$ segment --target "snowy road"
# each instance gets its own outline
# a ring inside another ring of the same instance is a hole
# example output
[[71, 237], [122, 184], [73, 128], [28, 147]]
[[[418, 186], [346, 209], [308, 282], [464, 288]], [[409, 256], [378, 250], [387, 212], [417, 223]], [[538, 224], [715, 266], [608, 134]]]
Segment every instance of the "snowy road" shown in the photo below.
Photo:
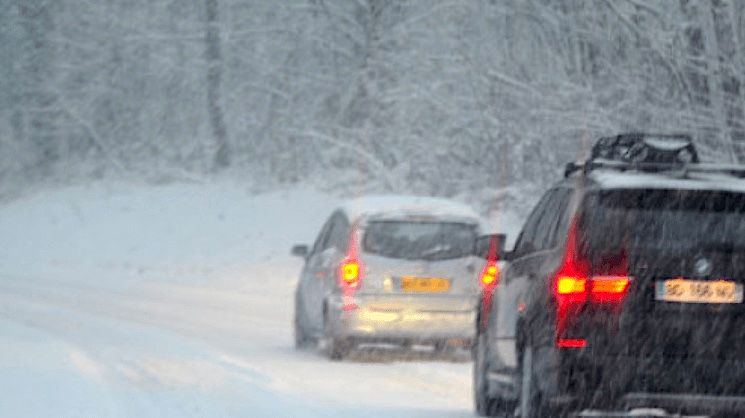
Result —
[[253, 197], [236, 185], [159, 187], [112, 185], [50, 191], [0, 208], [0, 245], [6, 249], [0, 257], [0, 416], [167, 416], [190, 417], [224, 416], [375, 417], [472, 417], [470, 394], [470, 363], [427, 361], [368, 362], [361, 359], [332, 364], [314, 351], [297, 352], [291, 345], [292, 293], [300, 263], [286, 255], [291, 243], [310, 241], [333, 202], [318, 193], [296, 192]]

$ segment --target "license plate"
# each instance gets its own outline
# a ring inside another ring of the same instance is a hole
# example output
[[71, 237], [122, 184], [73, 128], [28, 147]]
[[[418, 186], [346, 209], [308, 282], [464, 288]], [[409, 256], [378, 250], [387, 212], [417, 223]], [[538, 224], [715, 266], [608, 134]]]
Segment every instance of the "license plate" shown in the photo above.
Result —
[[432, 293], [439, 293], [448, 292], [450, 285], [450, 280], [443, 278], [433, 278], [421, 277], [405, 276], [401, 278], [401, 290], [407, 292]]
[[711, 281], [707, 281], [680, 279], [669, 279], [671, 280], [657, 281], [656, 286], [655, 299], [668, 302], [726, 304], [741, 303], [743, 300], [743, 286], [734, 282], [725, 280]]

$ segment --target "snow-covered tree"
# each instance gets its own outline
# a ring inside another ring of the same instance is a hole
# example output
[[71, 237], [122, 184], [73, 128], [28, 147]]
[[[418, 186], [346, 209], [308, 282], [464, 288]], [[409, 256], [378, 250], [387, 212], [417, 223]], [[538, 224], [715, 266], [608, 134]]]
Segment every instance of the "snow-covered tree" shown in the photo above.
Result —
[[745, 66], [745, 13], [735, 0], [700, 1], [580, 0], [469, 1], [309, 0], [206, 0], [198, 3], [175, 0], [8, 0], [0, 9], [0, 57], [7, 65], [0, 67], [0, 174], [5, 185], [106, 175], [139, 176], [154, 179], [209, 176], [216, 168], [226, 168], [259, 184], [311, 182], [346, 191], [397, 190], [449, 195], [515, 183], [545, 184], [559, 173], [564, 162], [581, 157], [597, 136], [628, 130], [685, 131], [694, 134], [705, 158], [742, 161], [745, 156], [745, 93], [742, 88]]

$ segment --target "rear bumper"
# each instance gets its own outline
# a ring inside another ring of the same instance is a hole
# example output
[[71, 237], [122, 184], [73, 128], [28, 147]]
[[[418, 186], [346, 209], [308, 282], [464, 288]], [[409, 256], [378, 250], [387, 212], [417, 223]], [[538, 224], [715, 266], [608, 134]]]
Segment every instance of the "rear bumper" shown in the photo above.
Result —
[[555, 382], [557, 390], [551, 392], [557, 403], [578, 402], [585, 406], [598, 407], [620, 407], [627, 409], [648, 407], [665, 409], [669, 412], [688, 414], [735, 413], [745, 416], [745, 361], [741, 359], [723, 360], [719, 359], [656, 357], [642, 357], [619, 355], [594, 355], [592, 347], [578, 350], [562, 350], [557, 358], [560, 362], [557, 374], [546, 380]]
[[621, 399], [626, 409], [640, 408], [652, 406], [664, 409], [669, 412], [685, 411], [686, 413], [707, 414], [725, 413], [732, 414], [741, 413], [745, 412], [745, 396], [724, 396], [704, 395], [684, 393], [659, 394], [649, 393], [628, 393]]
[[328, 300], [330, 330], [336, 337], [347, 337], [365, 341], [386, 341], [405, 340], [413, 342], [431, 342], [447, 340], [462, 340], [469, 345], [476, 337], [476, 298], [471, 296], [431, 295], [358, 295], [344, 305], [341, 297], [333, 297]]

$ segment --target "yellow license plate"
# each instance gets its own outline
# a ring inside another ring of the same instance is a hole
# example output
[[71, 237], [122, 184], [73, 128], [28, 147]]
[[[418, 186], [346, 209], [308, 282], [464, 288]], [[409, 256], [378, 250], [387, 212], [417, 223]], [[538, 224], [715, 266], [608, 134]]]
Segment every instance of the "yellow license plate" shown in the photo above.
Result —
[[407, 292], [432, 293], [439, 293], [448, 292], [450, 285], [450, 280], [443, 278], [433, 278], [421, 277], [405, 276], [401, 278], [401, 290]]
[[743, 302], [743, 286], [734, 282], [723, 280], [711, 281], [689, 280], [680, 278], [661, 281], [657, 282], [655, 297], [658, 300], [669, 302], [726, 304], [739, 303]]

